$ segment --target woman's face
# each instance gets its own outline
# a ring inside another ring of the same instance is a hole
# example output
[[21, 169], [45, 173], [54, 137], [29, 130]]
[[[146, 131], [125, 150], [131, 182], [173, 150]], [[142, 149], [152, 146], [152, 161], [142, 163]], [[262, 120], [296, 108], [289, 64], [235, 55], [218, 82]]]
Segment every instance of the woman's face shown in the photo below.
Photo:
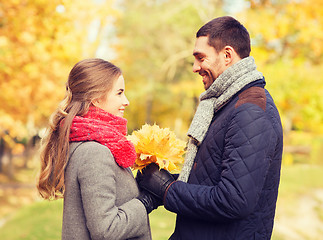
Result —
[[95, 106], [100, 108], [106, 111], [107, 112], [120, 117], [123, 117], [124, 113], [125, 107], [129, 105], [129, 101], [125, 95], [125, 85], [123, 76], [121, 75], [115, 82], [113, 85], [112, 89], [108, 92], [105, 98], [95, 100], [94, 103]]

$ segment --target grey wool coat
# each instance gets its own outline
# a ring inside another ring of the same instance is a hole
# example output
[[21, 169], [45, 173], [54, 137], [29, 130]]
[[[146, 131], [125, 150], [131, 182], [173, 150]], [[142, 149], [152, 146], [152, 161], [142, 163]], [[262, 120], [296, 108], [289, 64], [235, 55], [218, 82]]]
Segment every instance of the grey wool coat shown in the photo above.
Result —
[[70, 144], [70, 157], [68, 165], [65, 172], [65, 183], [66, 189], [64, 199], [63, 221], [62, 232], [62, 240], [99, 240], [135, 239], [142, 240], [151, 239], [151, 235], [148, 217], [144, 205], [136, 198], [139, 194], [138, 186], [129, 168], [120, 168], [115, 161], [113, 156], [107, 147], [93, 141], [88, 142], [75, 142]]

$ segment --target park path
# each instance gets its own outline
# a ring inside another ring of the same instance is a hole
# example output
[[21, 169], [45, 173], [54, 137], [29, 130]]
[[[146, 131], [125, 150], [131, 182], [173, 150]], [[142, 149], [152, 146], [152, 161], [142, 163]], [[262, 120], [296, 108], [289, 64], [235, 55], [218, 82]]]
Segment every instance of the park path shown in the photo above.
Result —
[[275, 231], [286, 240], [322, 240], [323, 238], [323, 189], [317, 189], [310, 192], [300, 196], [291, 203], [294, 210], [292, 214], [284, 214], [284, 206], [277, 206], [277, 209], [275, 225]]
[[0, 183], [0, 189], [30, 189], [35, 188], [35, 184], [27, 183]]

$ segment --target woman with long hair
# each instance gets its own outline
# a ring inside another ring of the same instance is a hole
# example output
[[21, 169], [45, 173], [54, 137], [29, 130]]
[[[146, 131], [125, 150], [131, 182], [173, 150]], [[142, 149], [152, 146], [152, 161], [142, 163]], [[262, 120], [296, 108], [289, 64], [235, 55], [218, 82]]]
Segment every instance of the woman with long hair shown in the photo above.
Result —
[[64, 197], [63, 223], [62, 230], [62, 239], [147, 239], [151, 239], [151, 233], [147, 214], [160, 205], [159, 201], [147, 192], [140, 191], [129, 167], [133, 165], [136, 158], [136, 153], [133, 144], [126, 139], [127, 127], [127, 121], [123, 116], [124, 111], [129, 102], [125, 95], [125, 84], [121, 70], [110, 62], [100, 59], [86, 59], [77, 63], [70, 72], [66, 86], [66, 96], [52, 116], [46, 137], [43, 139], [41, 155], [41, 168], [37, 185], [38, 191], [44, 199], [53, 200]]

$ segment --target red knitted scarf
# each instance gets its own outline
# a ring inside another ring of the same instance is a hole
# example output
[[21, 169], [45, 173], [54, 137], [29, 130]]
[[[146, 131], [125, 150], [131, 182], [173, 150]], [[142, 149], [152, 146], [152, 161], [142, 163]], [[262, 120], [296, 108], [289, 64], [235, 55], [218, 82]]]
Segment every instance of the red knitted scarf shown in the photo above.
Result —
[[99, 108], [91, 107], [90, 108], [87, 114], [83, 116], [75, 116], [72, 123], [71, 127], [70, 136], [70, 142], [91, 141], [96, 141], [108, 147], [113, 155], [118, 165], [124, 168], [131, 167], [134, 163], [136, 158], [136, 154], [134, 145], [129, 141], [125, 137], [127, 133], [127, 120], [121, 117], [116, 116], [105, 111]]

